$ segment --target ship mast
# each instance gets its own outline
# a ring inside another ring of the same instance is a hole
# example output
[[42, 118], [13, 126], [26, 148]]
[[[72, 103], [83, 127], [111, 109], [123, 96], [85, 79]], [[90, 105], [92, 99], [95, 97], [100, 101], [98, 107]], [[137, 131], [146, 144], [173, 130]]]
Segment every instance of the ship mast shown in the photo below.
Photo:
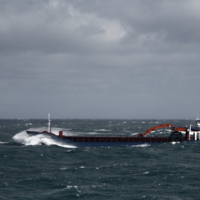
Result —
[[48, 115], [48, 131], [50, 134], [51, 130], [51, 125], [50, 112]]

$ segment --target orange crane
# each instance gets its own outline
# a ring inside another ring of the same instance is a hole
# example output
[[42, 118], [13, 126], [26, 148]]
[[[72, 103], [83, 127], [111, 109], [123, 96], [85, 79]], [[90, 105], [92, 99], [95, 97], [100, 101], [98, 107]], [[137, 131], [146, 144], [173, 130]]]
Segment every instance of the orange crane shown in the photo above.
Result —
[[174, 132], [187, 131], [187, 128], [183, 127], [181, 127], [175, 128], [173, 125], [169, 124], [164, 124], [160, 125], [152, 127], [149, 129], [144, 133], [141, 133], [137, 136], [139, 137], [143, 137], [150, 133], [150, 132], [154, 130], [163, 128], [168, 127], [170, 127], [172, 130]]

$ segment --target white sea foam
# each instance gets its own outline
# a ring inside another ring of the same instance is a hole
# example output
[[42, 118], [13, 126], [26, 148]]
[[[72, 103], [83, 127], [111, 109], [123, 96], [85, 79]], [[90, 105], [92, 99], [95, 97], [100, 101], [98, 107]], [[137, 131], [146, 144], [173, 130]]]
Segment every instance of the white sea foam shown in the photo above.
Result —
[[132, 145], [131, 147], [148, 147], [152, 145], [149, 144], [140, 144], [136, 145]]
[[[55, 145], [60, 146], [66, 148], [76, 148], [76, 146], [74, 146], [65, 142], [62, 140], [54, 136], [41, 133], [42, 134], [34, 135], [27, 135], [26, 130], [19, 133], [18, 133], [12, 138], [15, 142], [26, 145], [26, 146], [30, 145], [34, 146], [35, 145], [41, 145], [43, 144], [48, 146]], [[42, 128], [35, 128], [30, 130], [37, 131], [38, 131]], [[56, 130], [54, 133], [56, 134]]]
[[25, 126], [32, 126], [32, 123], [26, 123]]
[[86, 134], [92, 135], [99, 134], [96, 132], [89, 132]]
[[134, 135], [138, 135], [140, 133], [132, 133], [131, 135], [133, 136]]
[[174, 145], [181, 142], [172, 141], [174, 142], [172, 142], [170, 143]]
[[104, 129], [97, 129], [93, 131], [103, 132], [110, 131], [112, 130]]
[[0, 140], [0, 144], [7, 144], [9, 142], [1, 142]]

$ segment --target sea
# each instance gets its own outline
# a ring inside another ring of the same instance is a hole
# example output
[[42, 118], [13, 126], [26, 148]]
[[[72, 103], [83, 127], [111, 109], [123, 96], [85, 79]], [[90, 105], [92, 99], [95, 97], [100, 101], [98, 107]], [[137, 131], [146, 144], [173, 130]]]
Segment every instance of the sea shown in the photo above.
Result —
[[[0, 200], [74, 200], [79, 199], [112, 200], [189, 200], [200, 199], [200, 143], [168, 143], [157, 145], [152, 145], [146, 144], [134, 146], [100, 147], [87, 148], [85, 147], [77, 148], [66, 143], [61, 143], [50, 138], [44, 135], [30, 136], [26, 134], [26, 130], [35, 130], [40, 131], [47, 130], [47, 120], [43, 119], [0, 119]], [[177, 127], [183, 127], [195, 124], [195, 120], [184, 119], [178, 120], [167, 119], [165, 120], [156, 119], [148, 120], [139, 119], [125, 120], [106, 120], [52, 119], [52, 132], [57, 133], [62, 129], [65, 135], [118, 136], [122, 135], [127, 136], [133, 136], [144, 132], [151, 127], [161, 124], [169, 123]], [[155, 136], [169, 135], [171, 130], [167, 128], [153, 131], [150, 135]]]

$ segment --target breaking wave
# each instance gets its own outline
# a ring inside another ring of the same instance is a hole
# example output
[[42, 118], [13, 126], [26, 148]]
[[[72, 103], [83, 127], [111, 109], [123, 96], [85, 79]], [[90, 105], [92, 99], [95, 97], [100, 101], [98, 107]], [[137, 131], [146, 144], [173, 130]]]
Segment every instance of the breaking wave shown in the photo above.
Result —
[[[77, 147], [67, 143], [60, 139], [54, 136], [43, 133], [36, 135], [29, 135], [25, 132], [27, 131], [25, 130], [21, 132], [20, 132], [15, 135], [14, 135], [12, 139], [17, 143], [22, 144], [27, 146], [32, 145], [32, 146], [39, 145], [46, 145], [48, 146], [55, 145], [66, 148], [77, 148]], [[45, 129], [39, 128], [35, 128], [30, 130], [34, 131], [42, 131]], [[54, 129], [53, 131], [57, 136], [60, 129]], [[70, 135], [69, 133], [68, 135]]]

